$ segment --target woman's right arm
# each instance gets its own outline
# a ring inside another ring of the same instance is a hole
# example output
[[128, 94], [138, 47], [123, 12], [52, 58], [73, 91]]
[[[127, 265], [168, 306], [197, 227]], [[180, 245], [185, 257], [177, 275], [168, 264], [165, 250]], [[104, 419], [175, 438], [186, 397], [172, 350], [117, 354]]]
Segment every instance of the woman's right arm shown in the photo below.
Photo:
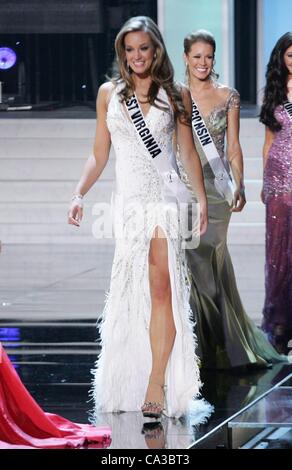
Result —
[[[274, 132], [272, 131], [266, 126], [265, 131], [265, 140], [263, 148], [263, 172], [264, 170], [268, 159], [268, 155], [271, 147], [274, 140], [274, 136], [275, 136]], [[264, 199], [263, 189], [261, 192], [261, 199], [263, 203], [265, 202]]]
[[[191, 186], [200, 205], [200, 235], [202, 235], [206, 232], [208, 223], [208, 214], [207, 201], [202, 168], [199, 156], [194, 143], [191, 124], [182, 123], [177, 117], [176, 142], [180, 150], [180, 154], [181, 162], [184, 168]], [[182, 87], [182, 97], [185, 108], [190, 117], [191, 116], [192, 106], [191, 96], [189, 91], [186, 87]]]
[[75, 189], [70, 208], [68, 214], [68, 223], [79, 227], [83, 214], [83, 210], [81, 202], [82, 198], [96, 182], [103, 170], [108, 160], [111, 142], [110, 134], [106, 123], [107, 107], [110, 94], [113, 88], [112, 83], [108, 82], [100, 86], [98, 93], [96, 103], [96, 108], [97, 116], [95, 137], [93, 151], [86, 162], [80, 179]]

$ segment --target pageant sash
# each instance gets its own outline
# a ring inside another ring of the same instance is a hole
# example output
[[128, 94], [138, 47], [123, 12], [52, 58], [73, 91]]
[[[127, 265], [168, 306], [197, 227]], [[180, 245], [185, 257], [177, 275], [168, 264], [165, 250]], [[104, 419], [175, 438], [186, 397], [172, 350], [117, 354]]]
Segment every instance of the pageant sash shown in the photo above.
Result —
[[130, 120], [136, 131], [138, 139], [152, 159], [153, 163], [161, 176], [164, 183], [164, 195], [166, 199], [175, 197], [179, 202], [186, 202], [190, 201], [192, 197], [191, 193], [178, 176], [176, 160], [174, 155], [170, 156], [163, 151], [155, 139], [146, 123], [136, 95], [134, 93], [126, 102], [126, 107]]
[[209, 164], [214, 174], [214, 183], [217, 190], [228, 202], [231, 207], [232, 204], [235, 190], [231, 175], [227, 171], [210, 134], [202, 116], [193, 98], [192, 99], [192, 127]]
[[285, 102], [283, 106], [291, 120], [292, 120], [292, 103], [288, 101], [286, 102]]

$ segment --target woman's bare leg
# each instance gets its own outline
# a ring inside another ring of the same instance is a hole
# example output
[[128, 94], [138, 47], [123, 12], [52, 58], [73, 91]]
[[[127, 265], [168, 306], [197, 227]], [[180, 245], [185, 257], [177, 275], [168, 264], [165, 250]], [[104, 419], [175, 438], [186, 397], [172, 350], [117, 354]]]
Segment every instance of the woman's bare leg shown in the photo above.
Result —
[[176, 331], [173, 317], [172, 306], [171, 287], [168, 263], [168, 252], [167, 241], [162, 230], [158, 226], [155, 230], [155, 235], [150, 244], [149, 261], [149, 275], [151, 302], [150, 338], [152, 355], [152, 367], [149, 379], [149, 383], [146, 394], [145, 402], [154, 402], [163, 404], [164, 400], [163, 386], [165, 381], [165, 373], [168, 361], [173, 347]]

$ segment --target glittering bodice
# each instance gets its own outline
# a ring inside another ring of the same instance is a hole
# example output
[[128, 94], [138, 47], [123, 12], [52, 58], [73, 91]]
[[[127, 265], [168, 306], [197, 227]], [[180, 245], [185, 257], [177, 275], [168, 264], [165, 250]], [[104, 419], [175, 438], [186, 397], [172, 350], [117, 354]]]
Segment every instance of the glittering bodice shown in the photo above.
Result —
[[271, 194], [281, 194], [292, 191], [292, 121], [283, 106], [278, 106], [275, 111], [275, 116], [282, 126], [282, 129], [278, 132], [276, 132], [272, 145], [270, 149], [264, 173], [264, 190], [266, 195]]
[[[131, 199], [145, 203], [152, 202], [158, 202], [162, 200], [161, 190], [162, 184], [160, 176], [153, 162], [151, 157], [139, 138], [133, 125], [130, 121], [124, 104], [121, 102], [116, 90], [114, 90], [108, 106], [107, 119], [107, 125], [111, 135], [111, 139], [114, 149], [116, 157], [116, 178], [117, 192], [123, 195], [127, 200]], [[173, 153], [172, 143], [172, 139], [174, 128], [174, 119], [173, 112], [170, 107], [168, 112], [152, 106], [144, 118], [149, 129], [162, 151], [165, 158], [170, 158]], [[164, 103], [168, 101], [166, 93], [161, 89], [159, 93], [159, 98], [163, 99]]]
[[[219, 154], [223, 161], [226, 168], [229, 172], [229, 165], [225, 155], [225, 135], [228, 124], [228, 113], [231, 108], [240, 108], [240, 98], [238, 92], [234, 89], [230, 89], [230, 93], [228, 95], [226, 101], [214, 107], [210, 113], [207, 116], [203, 115], [204, 120]], [[193, 131], [194, 140], [196, 145], [196, 148], [200, 157], [205, 178], [214, 178], [214, 175], [208, 163], [205, 155], [199, 142], [197, 137]]]

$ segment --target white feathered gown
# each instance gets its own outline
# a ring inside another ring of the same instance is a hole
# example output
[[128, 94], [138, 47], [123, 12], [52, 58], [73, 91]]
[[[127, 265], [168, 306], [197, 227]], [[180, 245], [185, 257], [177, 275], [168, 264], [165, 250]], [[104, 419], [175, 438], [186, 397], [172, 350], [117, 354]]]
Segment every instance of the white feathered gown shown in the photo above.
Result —
[[[138, 411], [144, 400], [151, 368], [151, 354], [149, 334], [149, 326], [151, 311], [148, 271], [148, 256], [151, 237], [156, 226], [160, 226], [167, 237], [173, 313], [176, 330], [176, 335], [166, 374], [167, 392], [166, 396], [167, 412], [170, 416], [179, 417], [188, 411], [192, 398], [199, 395], [200, 382], [189, 302], [189, 286], [186, 266], [181, 248], [181, 241], [177, 233], [177, 211], [173, 210], [166, 216], [161, 208], [164, 203], [162, 178], [154, 165], [151, 157], [138, 138], [135, 128], [129, 119], [124, 105], [120, 103], [117, 91], [114, 91], [109, 102], [107, 117], [107, 123], [116, 156], [116, 196], [125, 204], [121, 215], [121, 208], [115, 207], [122, 219], [123, 237], [116, 240], [116, 247], [111, 276], [110, 288], [100, 326], [101, 345], [102, 349], [96, 364], [92, 393], [95, 403], [95, 412]], [[172, 156], [172, 135], [174, 128], [174, 119], [172, 110], [168, 112], [152, 106], [144, 119], [163, 152], [167, 151], [166, 155]], [[140, 215], [146, 219], [145, 227], [136, 228], [136, 236], [132, 237], [133, 217], [138, 204]], [[207, 406], [203, 400], [192, 401], [198, 405]], [[160, 95], [167, 99], [165, 92], [161, 90]]]

